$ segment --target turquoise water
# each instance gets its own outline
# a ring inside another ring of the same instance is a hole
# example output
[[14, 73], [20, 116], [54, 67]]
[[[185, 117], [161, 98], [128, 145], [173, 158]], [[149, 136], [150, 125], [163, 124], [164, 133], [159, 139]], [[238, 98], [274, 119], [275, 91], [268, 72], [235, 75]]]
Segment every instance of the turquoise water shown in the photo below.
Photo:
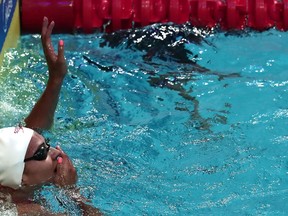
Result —
[[[78, 186], [82, 194], [90, 200], [92, 205], [109, 215], [287, 215], [288, 169], [287, 153], [288, 141], [287, 123], [288, 113], [287, 97], [288, 51], [287, 45], [288, 33], [271, 30], [261, 33], [249, 31], [228, 33], [199, 31], [188, 26], [156, 25], [144, 29], [119, 32], [109, 35], [97, 33], [90, 35], [55, 35], [52, 40], [64, 39], [66, 46], [66, 56], [69, 66], [69, 74], [65, 81], [53, 129], [47, 133], [52, 145], [60, 144], [73, 160], [78, 171], [79, 177]], [[44, 87], [47, 75], [38, 35], [23, 35], [19, 47], [8, 52], [1, 70], [0, 89], [1, 126], [15, 124], [27, 114]], [[51, 186], [46, 186], [34, 197], [52, 211], [69, 211], [71, 215], [80, 215], [79, 211], [73, 202], [68, 199], [65, 192]]]

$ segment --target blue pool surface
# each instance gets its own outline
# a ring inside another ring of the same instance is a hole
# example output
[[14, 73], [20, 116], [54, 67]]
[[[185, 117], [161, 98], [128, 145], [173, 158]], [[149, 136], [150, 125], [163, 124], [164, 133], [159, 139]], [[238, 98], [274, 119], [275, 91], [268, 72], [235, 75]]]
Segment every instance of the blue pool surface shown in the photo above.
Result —
[[[53, 35], [55, 45], [60, 38], [64, 39], [69, 70], [62, 92], [53, 129], [46, 133], [52, 145], [60, 145], [71, 157], [78, 171], [80, 192], [105, 214], [114, 215], [288, 215], [288, 162], [287, 158], [288, 136], [288, 98], [287, 94], [288, 84], [288, 33], [272, 30], [261, 32], [246, 31], [240, 32], [223, 32], [198, 30], [186, 25], [179, 26], [167, 24], [150, 26], [145, 28], [119, 32], [109, 35], [98, 33], [91, 35]], [[20, 46], [6, 53], [4, 62], [0, 72], [0, 127], [14, 125], [25, 117], [44, 88], [47, 77], [45, 61], [41, 49], [39, 34], [22, 36]], [[54, 212], [66, 211], [73, 215], [79, 215], [79, 209], [61, 190], [52, 186], [45, 186], [42, 190], [37, 192], [34, 199]]]

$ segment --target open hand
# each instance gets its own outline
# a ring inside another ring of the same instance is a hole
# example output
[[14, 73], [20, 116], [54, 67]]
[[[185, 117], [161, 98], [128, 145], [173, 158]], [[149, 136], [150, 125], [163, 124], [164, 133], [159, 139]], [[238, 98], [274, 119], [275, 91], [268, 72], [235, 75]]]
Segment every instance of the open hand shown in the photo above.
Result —
[[51, 40], [51, 37], [52, 31], [55, 25], [54, 21], [53, 21], [49, 24], [48, 18], [44, 16], [41, 35], [41, 38], [43, 49], [47, 63], [49, 72], [49, 80], [53, 81], [54, 82], [62, 82], [64, 78], [67, 73], [67, 66], [66, 61], [64, 55], [64, 42], [63, 40], [59, 40], [58, 45], [58, 54], [55, 53]]

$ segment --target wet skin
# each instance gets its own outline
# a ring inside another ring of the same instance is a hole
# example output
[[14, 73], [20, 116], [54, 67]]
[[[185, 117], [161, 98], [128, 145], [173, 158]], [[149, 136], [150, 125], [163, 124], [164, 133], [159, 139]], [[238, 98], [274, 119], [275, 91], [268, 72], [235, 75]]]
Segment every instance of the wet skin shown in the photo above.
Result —
[[[57, 148], [50, 147], [49, 151], [45, 160], [37, 161], [39, 160], [33, 160], [25, 162], [25, 166], [22, 181], [22, 186], [30, 186], [42, 184], [50, 182], [60, 186], [71, 185], [76, 183], [77, 177], [76, 171], [72, 163], [66, 154], [62, 151], [60, 147], [55, 147]], [[34, 132], [28, 147], [25, 157], [26, 158], [32, 157], [35, 153], [41, 144], [45, 143], [44, 137], [36, 132]], [[63, 159], [62, 163], [58, 163], [57, 159], [60, 157]]]

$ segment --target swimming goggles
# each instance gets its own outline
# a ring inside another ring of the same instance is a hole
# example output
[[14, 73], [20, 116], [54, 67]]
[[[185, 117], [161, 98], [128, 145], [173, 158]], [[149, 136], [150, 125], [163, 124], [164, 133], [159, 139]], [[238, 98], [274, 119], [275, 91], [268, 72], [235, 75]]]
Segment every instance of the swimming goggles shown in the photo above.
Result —
[[43, 143], [39, 146], [37, 150], [32, 157], [31, 157], [24, 159], [24, 162], [31, 161], [31, 160], [35, 160], [39, 161], [44, 160], [46, 159], [50, 148], [50, 145], [46, 142]]

